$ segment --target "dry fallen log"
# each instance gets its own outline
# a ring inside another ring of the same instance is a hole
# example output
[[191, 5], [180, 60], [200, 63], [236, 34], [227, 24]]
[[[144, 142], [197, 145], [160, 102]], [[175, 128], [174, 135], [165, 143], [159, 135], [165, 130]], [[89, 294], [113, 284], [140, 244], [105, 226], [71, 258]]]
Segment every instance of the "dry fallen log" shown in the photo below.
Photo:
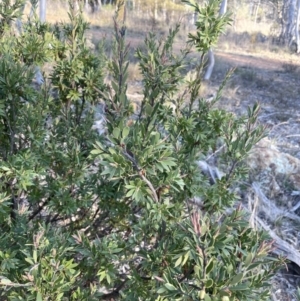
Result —
[[281, 209], [275, 206], [273, 201], [269, 200], [265, 195], [260, 188], [259, 184], [253, 181], [252, 188], [258, 197], [259, 197], [260, 203], [264, 208], [265, 206], [265, 211], [269, 211], [268, 217], [273, 221], [274, 221], [280, 218], [285, 217], [298, 222], [300, 223], [300, 217], [292, 212], [290, 212], [294, 209], [290, 210], [285, 209]]
[[256, 196], [255, 204], [249, 204], [248, 210], [250, 210], [252, 214], [251, 213], [252, 226], [257, 228], [257, 226], [262, 228], [269, 233], [270, 237], [275, 241], [275, 247], [274, 253], [285, 257], [289, 260], [293, 262], [300, 267], [300, 251], [292, 245], [278, 236], [275, 231], [271, 229], [269, 225], [257, 216], [258, 211], [258, 207], [263, 208], [265, 212], [269, 212], [268, 217], [272, 222], [279, 218], [285, 217], [298, 222], [300, 221], [300, 217], [293, 213], [288, 210], [283, 210], [276, 207], [272, 201], [267, 198], [261, 190], [258, 183], [254, 182], [252, 185], [253, 190]]
[[296, 264], [300, 267], [300, 252], [293, 246], [288, 243], [282, 239], [277, 235], [276, 235], [274, 231], [259, 218], [255, 217], [256, 220], [261, 227], [268, 232], [270, 236], [274, 239], [276, 248], [273, 252], [278, 255], [284, 256], [285, 257]]

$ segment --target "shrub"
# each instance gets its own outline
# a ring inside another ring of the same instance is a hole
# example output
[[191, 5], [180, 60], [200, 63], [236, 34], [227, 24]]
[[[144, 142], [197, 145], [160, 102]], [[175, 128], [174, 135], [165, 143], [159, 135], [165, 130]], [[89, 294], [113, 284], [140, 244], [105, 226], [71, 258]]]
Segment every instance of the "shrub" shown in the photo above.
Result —
[[[259, 105], [249, 108], [248, 115], [240, 118], [213, 106], [219, 99], [228, 75], [213, 101], [208, 103], [200, 95], [202, 61], [198, 65], [195, 77], [185, 84], [180, 70], [194, 42], [200, 52], [206, 51], [225, 25], [230, 21], [229, 17], [218, 19], [216, 1], [211, 1], [203, 6], [192, 5], [199, 14], [198, 28], [207, 28], [209, 22], [215, 22], [213, 41], [204, 37], [211, 31], [198, 32], [178, 56], [174, 54], [172, 48], [179, 26], [170, 30], [166, 40], [158, 40], [154, 34], [149, 34], [145, 41], [145, 49], [136, 51], [144, 83], [143, 100], [137, 113], [126, 95], [127, 86], [128, 50], [125, 39], [126, 27], [115, 22], [115, 47], [112, 59], [108, 60], [101, 51], [96, 55], [86, 45], [84, 32], [89, 26], [71, 6], [69, 23], [52, 26], [39, 23], [36, 19], [30, 21], [19, 36], [11, 35], [11, 29], [6, 28], [1, 35], [0, 48], [1, 57], [0, 70], [0, 221], [2, 231], [0, 237], [0, 272], [1, 298], [7, 300], [242, 300], [266, 300], [268, 293], [268, 281], [281, 262], [269, 255], [272, 245], [265, 233], [251, 229], [242, 208], [236, 205], [238, 198], [233, 189], [240, 179], [248, 173], [242, 164], [253, 145], [264, 136], [264, 129], [257, 124]], [[211, 178], [201, 172], [197, 164], [217, 149], [220, 141], [226, 146], [219, 163], [224, 175]], [[46, 62], [53, 67], [44, 76], [45, 81], [42, 87], [33, 87], [36, 66], [44, 66]], [[108, 73], [110, 81], [105, 83], [104, 78]], [[174, 103], [173, 109], [165, 103]]]

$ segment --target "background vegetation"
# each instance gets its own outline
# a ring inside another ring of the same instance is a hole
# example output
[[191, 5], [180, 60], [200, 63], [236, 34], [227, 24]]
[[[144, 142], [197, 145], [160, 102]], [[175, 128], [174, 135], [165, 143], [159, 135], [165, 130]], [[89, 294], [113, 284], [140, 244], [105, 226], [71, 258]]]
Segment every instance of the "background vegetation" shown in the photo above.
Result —
[[[265, 233], [251, 229], [241, 206], [237, 206], [239, 181], [247, 175], [244, 161], [254, 144], [264, 137], [265, 129], [257, 123], [259, 108], [257, 104], [248, 110], [248, 115], [239, 117], [216, 107], [230, 71], [211, 102], [201, 97], [202, 73], [205, 60], [198, 60], [187, 81], [184, 71], [187, 58], [193, 46], [203, 56], [212, 45], [211, 34], [217, 37], [231, 20], [230, 15], [218, 16], [219, 1], [212, 1], [204, 5], [190, 4], [198, 19], [196, 35], [192, 35], [180, 53], [173, 51], [175, 38], [179, 31], [179, 25], [172, 28], [164, 39], [150, 32], [135, 53], [143, 83], [142, 100], [138, 107], [134, 107], [127, 91], [129, 47], [125, 40], [127, 28], [115, 18], [112, 52], [106, 57], [104, 40], [94, 52], [88, 45], [85, 34], [89, 27], [75, 6], [70, 2], [69, 20], [55, 25], [41, 23], [34, 13], [17, 36], [10, 24], [18, 16], [12, 8], [9, 17], [2, 13], [0, 51], [1, 55], [0, 74], [0, 163], [1, 189], [0, 218], [2, 232], [0, 238], [0, 271], [1, 299], [7, 300], [267, 300], [269, 279], [283, 262], [269, 255], [274, 246]], [[37, 83], [37, 66], [45, 71], [43, 85]], [[210, 168], [210, 163], [217, 160], [223, 174]], [[219, 155], [220, 144], [226, 145]]]

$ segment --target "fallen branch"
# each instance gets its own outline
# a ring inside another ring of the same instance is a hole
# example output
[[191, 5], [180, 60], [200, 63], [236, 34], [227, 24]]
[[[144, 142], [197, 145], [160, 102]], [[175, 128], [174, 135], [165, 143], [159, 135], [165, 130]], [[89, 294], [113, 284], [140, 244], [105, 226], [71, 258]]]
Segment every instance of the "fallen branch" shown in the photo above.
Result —
[[275, 233], [270, 227], [263, 222], [260, 218], [256, 217], [256, 220], [263, 229], [267, 231], [270, 236], [274, 239], [276, 248], [273, 251], [275, 254], [280, 255], [285, 257], [296, 264], [300, 267], [300, 252], [292, 245], [282, 239], [277, 235]]
[[298, 209], [300, 208], [300, 202], [297, 203], [297, 204], [290, 209], [289, 210], [290, 212], [294, 212]]
[[293, 137], [300, 137], [300, 134], [295, 134], [291, 135], [287, 135], [286, 138]]
[[[280, 255], [285, 257], [289, 260], [293, 262], [300, 267], [300, 251], [286, 241], [281, 238], [261, 219], [256, 214], [258, 206], [258, 199], [261, 203], [260, 204], [268, 208], [272, 212], [268, 216], [274, 220], [280, 217], [286, 217], [295, 220], [299, 221], [300, 217], [286, 210], [281, 210], [276, 207], [264, 194], [261, 190], [258, 183], [254, 182], [252, 186], [254, 192], [257, 198], [253, 207], [249, 202], [249, 210], [252, 214], [251, 215], [251, 219], [252, 221], [251, 226], [254, 227], [257, 225], [267, 231], [271, 238], [275, 241], [274, 246], [276, 247], [273, 252], [275, 254]], [[300, 206], [297, 204], [298, 208]]]
[[268, 208], [271, 212], [272, 213], [268, 215], [274, 222], [280, 218], [285, 217], [298, 222], [300, 223], [300, 217], [297, 215], [291, 212], [293, 210], [288, 210], [286, 209], [282, 210], [275, 206], [271, 200], [269, 200], [261, 190], [259, 184], [256, 182], [252, 182], [252, 187], [254, 191], [259, 198], [261, 202], [261, 205]]

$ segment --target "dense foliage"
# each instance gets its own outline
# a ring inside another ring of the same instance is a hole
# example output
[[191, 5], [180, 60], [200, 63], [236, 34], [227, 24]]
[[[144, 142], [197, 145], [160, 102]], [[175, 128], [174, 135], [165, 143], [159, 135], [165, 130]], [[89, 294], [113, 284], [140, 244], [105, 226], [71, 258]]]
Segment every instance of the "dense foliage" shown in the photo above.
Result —
[[[0, 42], [0, 253], [0, 300], [233, 300], [266, 300], [269, 293], [268, 281], [281, 262], [270, 256], [272, 245], [265, 233], [251, 229], [241, 206], [237, 206], [238, 197], [234, 189], [247, 173], [243, 163], [252, 146], [264, 136], [264, 129], [257, 124], [258, 104], [248, 110], [248, 115], [240, 118], [213, 106], [219, 101], [226, 78], [213, 101], [208, 102], [199, 95], [204, 59], [200, 61], [193, 76], [186, 82], [182, 71], [187, 57], [194, 44], [203, 55], [230, 20], [229, 16], [218, 18], [218, 0], [201, 5], [193, 4], [194, 10], [200, 14], [197, 27], [207, 29], [189, 37], [187, 47], [178, 55], [174, 54], [172, 48], [179, 26], [171, 29], [166, 39], [159, 39], [152, 33], [146, 38], [144, 50], [138, 49], [136, 53], [143, 78], [143, 101], [136, 111], [127, 95], [128, 46], [125, 40], [126, 26], [115, 22], [114, 49], [112, 58], [106, 58], [101, 44], [96, 54], [87, 47], [85, 33], [88, 25], [70, 3], [70, 22], [57, 25], [41, 24], [34, 14], [18, 35], [8, 24], [17, 16], [12, 8], [10, 17], [1, 15], [2, 24]], [[212, 174], [208, 164], [217, 159], [222, 173]], [[40, 85], [36, 83], [39, 67], [43, 70], [44, 83]], [[215, 23], [212, 40], [209, 23]], [[217, 156], [219, 145], [224, 146]]]

